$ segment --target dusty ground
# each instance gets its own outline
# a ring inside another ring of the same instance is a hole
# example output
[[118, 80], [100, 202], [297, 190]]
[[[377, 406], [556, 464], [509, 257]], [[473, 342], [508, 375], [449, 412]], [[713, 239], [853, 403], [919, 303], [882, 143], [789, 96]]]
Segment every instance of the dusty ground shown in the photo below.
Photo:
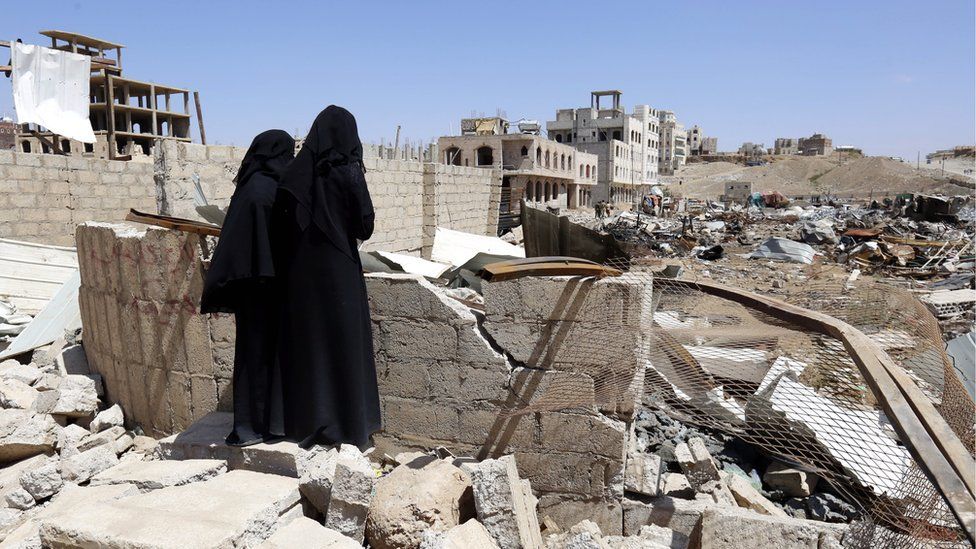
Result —
[[952, 195], [971, 194], [974, 189], [953, 183], [938, 170], [927, 167], [917, 170], [911, 165], [885, 157], [868, 157], [840, 162], [834, 157], [773, 157], [772, 162], [763, 166], [750, 167], [726, 162], [701, 163], [685, 165], [671, 180], [673, 188], [685, 196], [714, 199], [723, 194], [725, 183], [729, 181], [747, 181], [753, 183], [753, 190], [759, 192], [778, 191], [788, 196], [804, 196], [826, 192], [843, 197], [865, 198], [869, 196], [881, 196], [905, 192], [940, 193]]

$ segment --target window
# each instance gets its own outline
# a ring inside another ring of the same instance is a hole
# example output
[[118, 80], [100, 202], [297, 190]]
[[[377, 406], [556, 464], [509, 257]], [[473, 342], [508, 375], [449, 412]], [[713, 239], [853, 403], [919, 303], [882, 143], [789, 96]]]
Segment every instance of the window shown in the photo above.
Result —
[[493, 165], [493, 152], [491, 147], [483, 146], [478, 148], [476, 152], [476, 161], [478, 166], [489, 166]]
[[621, 134], [620, 130], [614, 130], [613, 133], [613, 139], [618, 140], [622, 139], [621, 138]]
[[523, 157], [527, 157], [528, 155], [528, 148], [525, 146], [524, 145], [521, 149], [521, 156]]
[[537, 149], [536, 152], [536, 164], [541, 166], [542, 160], [542, 154], [541, 149]]
[[556, 134], [555, 139], [557, 143], [562, 143], [562, 135], [560, 134]]
[[452, 165], [460, 166], [462, 162], [460, 150], [456, 147], [449, 147], [445, 152], [445, 164]]

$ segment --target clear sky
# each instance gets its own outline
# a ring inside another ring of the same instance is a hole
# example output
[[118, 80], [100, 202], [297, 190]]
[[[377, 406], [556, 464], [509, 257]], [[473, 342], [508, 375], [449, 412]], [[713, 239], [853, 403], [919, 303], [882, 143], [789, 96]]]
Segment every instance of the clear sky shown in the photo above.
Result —
[[[4, 3], [1, 38], [49, 45], [36, 31], [48, 29], [68, 30], [126, 44], [123, 62], [126, 76], [200, 90], [209, 142], [247, 145], [254, 134], [272, 127], [303, 133], [319, 110], [331, 103], [346, 106], [357, 116], [364, 141], [392, 140], [397, 124], [402, 126], [402, 139], [423, 140], [457, 131], [459, 119], [475, 112], [492, 115], [500, 108], [513, 122], [520, 118], [552, 119], [556, 108], [588, 106], [591, 89], [621, 89], [628, 112], [635, 103], [673, 110], [686, 128], [698, 123], [707, 135], [719, 137], [719, 150], [735, 150], [744, 140], [772, 145], [775, 138], [827, 133], [836, 145], [853, 144], [872, 154], [905, 157], [976, 141], [976, 3], [972, 0], [775, 1], [618, 2], [484, 1], [299, 2], [269, 1], [65, 2], [35, 0]], [[0, 114], [13, 112], [8, 79], [0, 96]]]

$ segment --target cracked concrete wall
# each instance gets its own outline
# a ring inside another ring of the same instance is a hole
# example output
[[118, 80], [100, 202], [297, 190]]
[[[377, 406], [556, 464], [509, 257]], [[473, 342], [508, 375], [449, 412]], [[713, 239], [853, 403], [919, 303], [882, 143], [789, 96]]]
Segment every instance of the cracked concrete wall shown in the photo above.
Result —
[[[540, 515], [548, 514], [562, 524], [573, 524], [585, 518], [596, 521], [605, 532], [620, 532], [623, 473], [634, 405], [639, 395], [644, 362], [639, 347], [645, 341], [640, 322], [634, 322], [650, 295], [649, 280], [609, 279], [598, 281], [567, 278], [527, 278], [506, 282], [485, 284], [486, 314], [474, 312], [422, 278], [409, 275], [367, 275], [385, 431], [374, 437], [379, 451], [390, 453], [443, 446], [458, 454], [486, 458], [514, 453], [521, 475], [529, 479], [540, 498]], [[615, 344], [607, 345], [601, 334], [614, 334]], [[605, 352], [592, 352], [597, 345]]]
[[156, 195], [153, 184], [153, 164], [149, 162], [122, 162], [61, 155], [0, 151], [0, 237], [56, 245], [74, 245], [74, 228], [84, 221], [118, 221], [123, 219], [130, 208], [152, 212], [156, 211]]

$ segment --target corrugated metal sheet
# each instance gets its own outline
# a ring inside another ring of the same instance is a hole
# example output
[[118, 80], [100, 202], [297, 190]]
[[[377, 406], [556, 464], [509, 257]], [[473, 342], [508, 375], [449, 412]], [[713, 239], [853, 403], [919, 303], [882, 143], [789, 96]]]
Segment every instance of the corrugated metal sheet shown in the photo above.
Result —
[[81, 327], [81, 319], [78, 298], [80, 283], [80, 273], [76, 268], [59, 290], [50, 300], [47, 305], [32, 321], [11, 343], [7, 348], [0, 353], [0, 360], [20, 354], [51, 343], [64, 335], [66, 330]]
[[78, 268], [77, 256], [75, 248], [0, 239], [0, 298], [11, 302], [22, 312], [33, 315], [39, 313]]

